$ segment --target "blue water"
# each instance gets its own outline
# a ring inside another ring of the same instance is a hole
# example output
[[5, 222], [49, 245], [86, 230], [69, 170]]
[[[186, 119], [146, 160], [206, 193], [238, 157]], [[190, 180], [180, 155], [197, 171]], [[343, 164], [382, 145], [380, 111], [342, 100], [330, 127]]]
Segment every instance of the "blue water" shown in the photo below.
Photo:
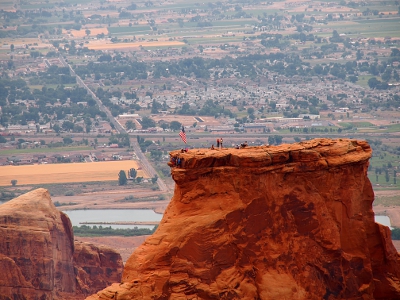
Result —
[[[67, 214], [70, 219], [73, 226], [81, 226], [80, 222], [117, 222], [148, 221], [160, 221], [164, 215], [155, 213], [153, 210], [147, 209], [99, 209], [93, 210], [76, 210], [62, 211]], [[117, 228], [132, 228], [136, 227], [141, 228], [148, 228], [152, 229], [155, 225], [122, 225], [98, 224], [94, 225], [99, 226]], [[94, 226], [91, 224], [86, 224], [89, 226]]]
[[379, 215], [375, 215], [375, 222], [376, 222], [389, 227], [390, 229], [394, 229], [391, 226], [390, 218], [387, 216]]

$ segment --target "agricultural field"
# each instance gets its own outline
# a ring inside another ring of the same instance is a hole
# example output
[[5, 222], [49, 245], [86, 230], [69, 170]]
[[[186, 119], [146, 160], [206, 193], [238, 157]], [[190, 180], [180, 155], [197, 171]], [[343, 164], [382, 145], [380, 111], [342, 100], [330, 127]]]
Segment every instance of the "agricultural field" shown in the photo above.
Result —
[[173, 47], [185, 45], [183, 42], [175, 41], [140, 41], [142, 42], [128, 43], [119, 43], [113, 44], [115, 43], [94, 42], [90, 42], [87, 46], [89, 49], [96, 50], [115, 50], [119, 49], [120, 50], [132, 48], [147, 47], [166, 47], [164, 46]]
[[[130, 161], [111, 161], [101, 162], [81, 163], [59, 164], [21, 165], [23, 166], [4, 166], [0, 167], [0, 186], [10, 186], [12, 180], [17, 180], [17, 185], [63, 183], [83, 182], [104, 181], [114, 181], [118, 180], [118, 174], [120, 170], [124, 170], [126, 172], [132, 168], [138, 169], [139, 166], [137, 162], [132, 160]], [[143, 172], [143, 170], [137, 170], [137, 177], [141, 177], [148, 178], [148, 175]]]

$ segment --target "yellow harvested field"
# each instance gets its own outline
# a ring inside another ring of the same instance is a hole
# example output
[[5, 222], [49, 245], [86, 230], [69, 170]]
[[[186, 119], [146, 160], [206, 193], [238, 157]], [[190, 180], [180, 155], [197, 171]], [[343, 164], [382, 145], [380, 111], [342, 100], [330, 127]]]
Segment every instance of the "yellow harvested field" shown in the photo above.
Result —
[[112, 43], [96, 42], [92, 42], [88, 44], [87, 45], [88, 49], [99, 50], [106, 50], [121, 49], [139, 47], [141, 46], [146, 47], [172, 46], [180, 46], [185, 44], [184, 42], [174, 41], [161, 41], [145, 42], [141, 41], [143, 42], [129, 43], [118, 43], [116, 44]]
[[[108, 29], [105, 27], [101, 28], [86, 28], [90, 30], [90, 36], [95, 36], [98, 34], [103, 34], [101, 33], [108, 34]], [[82, 37], [87, 36], [86, 31], [86, 29], [83, 29], [79, 30], [70, 30], [71, 35], [75, 37]], [[69, 33], [64, 28], [63, 33], [65, 34]]]
[[[122, 169], [127, 173], [128, 170], [132, 168], [138, 169], [138, 162], [132, 160], [118, 161], [94, 162], [87, 163], [53, 164], [25, 165], [19, 166], [0, 166], [0, 186], [11, 186], [11, 180], [18, 180], [17, 185], [36, 184], [66, 183], [79, 182], [102, 181], [114, 181], [118, 180], [118, 174]], [[149, 176], [139, 169], [136, 176], [148, 178]]]

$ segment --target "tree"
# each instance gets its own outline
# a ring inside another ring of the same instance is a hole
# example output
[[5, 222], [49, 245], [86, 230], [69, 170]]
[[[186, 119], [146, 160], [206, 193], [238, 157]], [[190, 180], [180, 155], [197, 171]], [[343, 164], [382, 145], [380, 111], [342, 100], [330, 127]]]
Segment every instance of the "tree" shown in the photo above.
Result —
[[57, 133], [59, 133], [61, 129], [59, 125], [57, 124], [56, 124], [53, 126], [53, 130]]
[[69, 137], [65, 137], [64, 139], [63, 137], [63, 143], [66, 145], [74, 143], [73, 142], [73, 140]]
[[358, 81], [358, 77], [354, 75], [350, 75], [349, 77], [348, 75], [348, 80], [353, 83], [354, 83]]
[[250, 107], [246, 109], [248, 110], [247, 111], [249, 115], [253, 115], [255, 110], [253, 109], [255, 108]]
[[152, 183], [155, 184], [157, 182], [158, 178], [158, 177], [156, 174], [155, 176], [151, 178]]
[[132, 120], [128, 120], [125, 125], [125, 126], [127, 130], [132, 130], [130, 129], [134, 130], [136, 129], [136, 125]]
[[275, 143], [276, 145], [280, 145], [282, 143], [283, 137], [279, 135], [275, 135], [274, 137]]
[[16, 186], [17, 184], [17, 180], [14, 179], [12, 180], [11, 181], [12, 186]]
[[62, 128], [67, 131], [72, 131], [74, 128], [74, 123], [70, 121], [64, 121], [62, 125]]
[[152, 119], [148, 117], [143, 117], [141, 123], [143, 129], [146, 129], [151, 127], [155, 127], [155, 121]]
[[118, 175], [119, 179], [119, 185], [126, 185], [127, 183], [127, 178], [126, 174], [124, 170], [121, 170]]
[[135, 179], [137, 175], [137, 170], [133, 168], [131, 168], [128, 172], [128, 176], [133, 179]]
[[156, 114], [158, 113], [161, 108], [162, 110], [162, 105], [154, 99], [153, 99], [151, 111], [152, 114]]
[[91, 33], [92, 32], [88, 29], [86, 29], [85, 32], [88, 37]]
[[170, 126], [169, 126], [171, 130], [180, 130], [182, 125], [180, 122], [176, 121], [172, 121], [170, 124]]
[[271, 145], [275, 144], [275, 140], [274, 135], [273, 137], [272, 135], [268, 137], [268, 144]]
[[160, 160], [162, 156], [162, 151], [158, 150], [151, 150], [151, 157], [156, 160]]

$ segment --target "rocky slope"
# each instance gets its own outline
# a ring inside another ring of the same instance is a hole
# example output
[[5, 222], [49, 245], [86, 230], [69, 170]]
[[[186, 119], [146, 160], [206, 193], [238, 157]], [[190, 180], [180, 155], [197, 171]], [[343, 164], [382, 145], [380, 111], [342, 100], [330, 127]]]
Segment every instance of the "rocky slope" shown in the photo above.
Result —
[[400, 265], [399, 256], [392, 243], [389, 229], [374, 222], [372, 207], [374, 196], [372, 188], [367, 176], [368, 161], [371, 155], [371, 147], [365, 141], [317, 139], [296, 144], [266, 147], [251, 147], [244, 149], [192, 150], [187, 153], [174, 152], [170, 155], [183, 157], [183, 164], [181, 168], [172, 167], [172, 176], [176, 183], [175, 192], [157, 231], [138, 248], [127, 261], [121, 283], [115, 284], [86, 299], [329, 299], [400, 299]]
[[120, 280], [123, 267], [120, 255], [111, 249], [83, 243], [74, 244], [74, 240], [71, 223], [68, 217], [54, 207], [47, 189], [37, 189], [12, 200], [0, 206], [0, 268], [1, 272], [0, 281], [0, 299], [84, 299], [85, 296], [105, 287], [111, 283]]

